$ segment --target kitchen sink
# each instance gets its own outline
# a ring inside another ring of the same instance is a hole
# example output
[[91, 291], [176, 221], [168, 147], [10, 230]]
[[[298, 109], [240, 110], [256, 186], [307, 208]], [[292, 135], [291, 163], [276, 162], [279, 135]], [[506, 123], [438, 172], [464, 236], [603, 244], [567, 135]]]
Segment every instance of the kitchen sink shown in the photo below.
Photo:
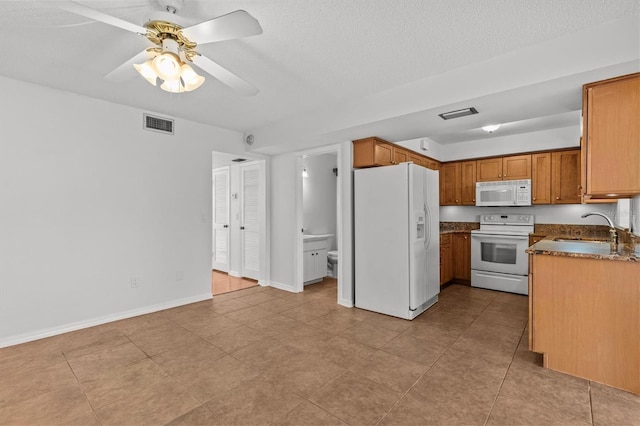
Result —
[[554, 238], [553, 241], [560, 242], [582, 243], [592, 243], [609, 244], [608, 240], [599, 239], [595, 239], [574, 237], [557, 237], [559, 238]]

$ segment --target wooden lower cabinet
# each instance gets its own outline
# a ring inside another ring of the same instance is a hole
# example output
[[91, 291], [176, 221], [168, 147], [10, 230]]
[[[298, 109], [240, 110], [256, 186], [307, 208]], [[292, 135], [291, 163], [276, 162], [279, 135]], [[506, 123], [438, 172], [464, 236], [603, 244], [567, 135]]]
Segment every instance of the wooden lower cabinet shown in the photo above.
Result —
[[453, 260], [452, 241], [451, 234], [440, 234], [440, 285], [443, 285], [453, 279]]
[[443, 285], [453, 280], [467, 284], [470, 282], [471, 274], [471, 245], [470, 232], [456, 232], [448, 234], [441, 234], [440, 239], [440, 284]]
[[471, 240], [469, 231], [462, 233], [457, 233], [453, 234], [452, 242], [453, 264], [453, 278], [457, 280], [470, 281], [471, 277]]
[[640, 263], [634, 262], [535, 254], [530, 256], [529, 299], [530, 306], [529, 319], [530, 334], [529, 341], [530, 350], [543, 354], [543, 367], [591, 380], [635, 393], [640, 395], [640, 333], [638, 329], [640, 322]]

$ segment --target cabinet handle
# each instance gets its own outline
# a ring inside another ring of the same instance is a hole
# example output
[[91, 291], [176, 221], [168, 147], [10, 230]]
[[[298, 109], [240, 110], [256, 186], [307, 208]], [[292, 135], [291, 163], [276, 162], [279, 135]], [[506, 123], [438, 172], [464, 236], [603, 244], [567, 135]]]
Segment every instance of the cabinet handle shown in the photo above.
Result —
[[556, 200], [560, 200], [560, 197], [556, 197]]
[[536, 199], [536, 197], [531, 198], [533, 199], [534, 202]]
[[472, 201], [475, 203], [476, 201], [475, 197]]
[[225, 228], [228, 228], [228, 224], [226, 224], [222, 226]]
[[242, 226], [241, 225], [240, 230], [244, 230], [245, 228], [246, 227]]

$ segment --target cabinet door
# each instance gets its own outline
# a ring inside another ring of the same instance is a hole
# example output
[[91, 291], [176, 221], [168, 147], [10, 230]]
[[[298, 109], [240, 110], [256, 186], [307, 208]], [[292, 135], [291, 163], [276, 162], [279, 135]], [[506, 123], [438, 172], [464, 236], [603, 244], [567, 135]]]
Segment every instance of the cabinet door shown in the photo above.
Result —
[[503, 157], [502, 162], [502, 180], [510, 180], [531, 179], [531, 154], [523, 155]]
[[393, 164], [393, 148], [390, 144], [380, 143], [375, 143], [374, 150], [374, 159], [375, 165], [382, 166], [389, 165]]
[[580, 191], [580, 150], [552, 152], [552, 204], [569, 204], [581, 202]]
[[440, 240], [440, 286], [452, 280], [453, 278], [452, 260], [451, 239], [451, 235], [447, 234], [448, 235], [441, 235]]
[[466, 161], [461, 163], [461, 205], [475, 205], [476, 203], [475, 197], [476, 193], [476, 161]]
[[399, 164], [403, 162], [407, 162], [409, 157], [408, 158], [408, 153], [406, 150], [396, 147], [392, 147], [393, 155], [393, 164]]
[[457, 279], [466, 280], [470, 280], [471, 276], [471, 248], [470, 233], [458, 233], [453, 235], [452, 251], [453, 263], [453, 277]]
[[423, 161], [421, 156], [420, 155], [409, 152], [408, 157], [408, 161], [412, 161], [415, 164], [421, 166], [423, 166]]
[[432, 159], [427, 157], [423, 157], [422, 163], [424, 167], [434, 170], [438, 170], [440, 169], [440, 165], [438, 161]]
[[303, 254], [303, 282], [307, 282], [315, 279], [315, 251], [305, 251]]
[[315, 269], [315, 279], [324, 278], [327, 274], [327, 260], [328, 252], [326, 249], [316, 250], [314, 259]]
[[551, 204], [551, 155], [550, 151], [545, 153], [535, 154], [532, 155], [532, 204]]
[[586, 85], [583, 94], [583, 116], [585, 121], [583, 127], [586, 140], [585, 147], [586, 183], [585, 194], [604, 196], [611, 194], [632, 195], [640, 193], [640, 72], [632, 75], [592, 85]]
[[491, 159], [477, 160], [477, 182], [487, 181], [491, 181], [502, 180], [502, 171], [503, 167], [502, 162], [502, 158], [493, 158]]
[[443, 165], [440, 170], [440, 205], [460, 205], [461, 193], [461, 163], [456, 162], [454, 163], [448, 163]]

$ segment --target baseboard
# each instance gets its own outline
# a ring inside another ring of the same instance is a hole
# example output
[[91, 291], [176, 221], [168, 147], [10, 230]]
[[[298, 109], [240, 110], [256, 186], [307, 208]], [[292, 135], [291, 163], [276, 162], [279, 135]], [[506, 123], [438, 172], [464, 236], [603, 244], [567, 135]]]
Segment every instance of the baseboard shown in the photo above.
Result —
[[339, 299], [338, 303], [342, 306], [348, 307], [350, 308], [354, 307], [353, 301], [348, 299], [340, 298]]
[[263, 280], [258, 280], [258, 285], [263, 286], [269, 286], [268, 282]]
[[241, 272], [233, 271], [230, 270], [228, 273], [229, 276], [235, 277], [239, 277], [239, 278], [243, 276], [239, 273]]
[[60, 326], [17, 335], [6, 338], [0, 339], [0, 348], [11, 346], [36, 340], [103, 324], [124, 319], [172, 308], [206, 300], [211, 299], [212, 295], [209, 293], [206, 294], [185, 298], [175, 300], [119, 313], [68, 324]]
[[291, 292], [296, 293], [296, 292], [295, 288], [291, 285], [281, 283], [274, 281], [270, 281], [269, 285], [272, 287], [282, 290]]

